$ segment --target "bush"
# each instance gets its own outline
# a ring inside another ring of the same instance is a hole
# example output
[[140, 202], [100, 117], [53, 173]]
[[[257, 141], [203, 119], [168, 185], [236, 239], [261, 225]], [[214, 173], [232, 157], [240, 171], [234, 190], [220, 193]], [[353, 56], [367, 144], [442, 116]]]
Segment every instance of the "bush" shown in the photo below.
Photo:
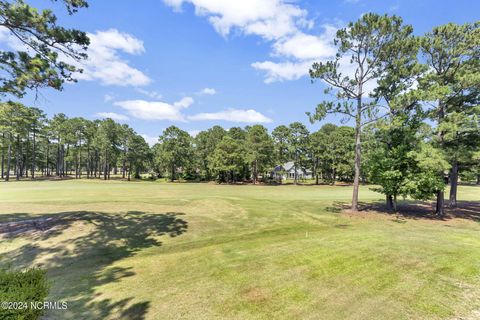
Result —
[[[43, 302], [47, 296], [49, 291], [49, 286], [47, 280], [45, 271], [37, 268], [34, 268], [23, 271], [12, 271], [0, 269], [0, 302], [2, 305], [0, 308], [0, 319], [14, 319], [29, 320], [38, 319], [43, 314], [43, 310], [37, 310], [30, 305], [31, 302]], [[13, 303], [20, 303], [23, 305], [13, 305]]]

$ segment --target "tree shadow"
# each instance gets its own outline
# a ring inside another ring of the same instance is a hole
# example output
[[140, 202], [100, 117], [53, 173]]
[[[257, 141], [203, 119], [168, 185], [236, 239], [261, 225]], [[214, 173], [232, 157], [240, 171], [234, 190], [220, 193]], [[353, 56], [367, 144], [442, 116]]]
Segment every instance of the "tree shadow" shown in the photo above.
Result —
[[[150, 305], [149, 301], [139, 301], [130, 296], [117, 301], [103, 298], [97, 288], [105, 284], [111, 284], [135, 275], [131, 267], [111, 266], [116, 262], [134, 255], [142, 249], [162, 245], [161, 236], [176, 237], [186, 232], [189, 224], [180, 217], [184, 213], [170, 212], [156, 214], [132, 211], [122, 214], [113, 214], [98, 212], [82, 211], [80, 212], [64, 212], [37, 218], [30, 214], [20, 213], [12, 215], [23, 220], [0, 224], [0, 237], [10, 241], [21, 238], [29, 240], [27, 244], [4, 254], [0, 263], [9, 264], [14, 268], [25, 268], [35, 266], [45, 268], [52, 285], [48, 301], [68, 301], [68, 310], [47, 311], [46, 319], [102, 319], [110, 317], [117, 319], [144, 319]], [[5, 217], [0, 216], [0, 222]]]
[[[418, 220], [422, 219], [433, 220], [440, 220], [445, 221], [455, 219], [463, 219], [480, 222], [480, 202], [472, 201], [457, 201], [457, 208], [451, 208], [446, 205], [445, 210], [445, 214], [442, 218], [435, 214], [435, 203], [411, 200], [400, 200], [396, 213], [388, 209], [383, 201], [363, 202], [359, 202], [359, 212], [372, 212], [410, 219], [414, 219]], [[326, 210], [330, 212], [337, 213], [350, 210], [350, 204], [336, 201], [330, 206]]]

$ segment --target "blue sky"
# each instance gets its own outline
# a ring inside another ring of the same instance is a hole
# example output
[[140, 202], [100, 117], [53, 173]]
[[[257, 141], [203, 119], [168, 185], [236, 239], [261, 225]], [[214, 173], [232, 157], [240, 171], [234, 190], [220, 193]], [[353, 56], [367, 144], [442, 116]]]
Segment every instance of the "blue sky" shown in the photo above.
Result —
[[[174, 124], [193, 133], [219, 123], [226, 128], [260, 122], [271, 129], [278, 125], [295, 121], [308, 122], [304, 112], [314, 110], [316, 104], [324, 98], [321, 84], [312, 84], [305, 74], [313, 60], [325, 60], [334, 53], [331, 42], [334, 31], [367, 12], [397, 14], [404, 18], [405, 23], [412, 24], [417, 34], [422, 34], [437, 25], [449, 22], [463, 23], [479, 20], [480, 2], [476, 1], [402, 0], [370, 1], [364, 0], [310, 1], [254, 0], [172, 0], [112, 1], [90, 0], [90, 7], [71, 17], [57, 4], [60, 23], [89, 32], [93, 38], [85, 73], [77, 84], [67, 84], [62, 92], [43, 90], [37, 99], [32, 95], [25, 97], [24, 103], [42, 108], [50, 116], [59, 112], [72, 116], [81, 116], [91, 119], [109, 115], [127, 123], [152, 142], [168, 126]], [[36, 0], [31, 4], [52, 6], [51, 2]], [[339, 122], [339, 118], [333, 116], [326, 121]], [[0, 33], [0, 41], [7, 42], [8, 38]], [[314, 131], [320, 124], [308, 125]]]

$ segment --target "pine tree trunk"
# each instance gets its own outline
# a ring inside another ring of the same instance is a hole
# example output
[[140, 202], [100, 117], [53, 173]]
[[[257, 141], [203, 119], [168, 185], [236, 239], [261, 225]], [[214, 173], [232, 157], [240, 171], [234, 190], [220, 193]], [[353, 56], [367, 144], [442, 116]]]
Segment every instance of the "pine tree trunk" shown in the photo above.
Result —
[[335, 185], [336, 183], [336, 167], [333, 167], [332, 170], [332, 185]]
[[107, 162], [107, 158], [105, 153], [104, 168], [104, 180], [107, 180], [107, 169], [108, 171]]
[[126, 169], [126, 149], [124, 149], [124, 157], [122, 163], [122, 178], [125, 179]]
[[454, 209], [457, 205], [457, 199], [458, 179], [458, 174], [459, 166], [457, 161], [455, 160], [452, 165], [451, 174], [451, 178], [450, 176], [451, 182], [450, 194], [449, 201], [449, 206]]
[[7, 167], [5, 181], [9, 181], [10, 177], [11, 159], [11, 139], [9, 139], [8, 149], [7, 158]]
[[46, 175], [47, 177], [50, 176], [49, 165], [49, 143], [47, 140], [47, 144], [46, 159]]
[[[439, 216], [443, 216], [444, 214], [444, 191], [442, 190], [438, 190], [437, 192], [436, 211], [436, 215]], [[438, 121], [438, 125], [442, 124], [443, 120], [445, 116], [445, 108], [444, 104], [441, 100], [439, 103]], [[444, 145], [444, 135], [443, 131], [439, 130], [438, 134], [439, 142], [440, 140], [440, 145], [443, 149]], [[439, 172], [439, 174], [442, 180], [444, 179], [444, 174], [443, 172]]]
[[4, 168], [5, 152], [4, 145], [5, 139], [5, 135], [6, 134], [2, 133], [2, 150], [1, 167], [1, 179], [4, 179]]
[[19, 180], [20, 178], [20, 143], [20, 138], [18, 134], [17, 136], [17, 140], [16, 157], [16, 176], [16, 180]]
[[[352, 200], [352, 205], [351, 210], [355, 212], [358, 211], [358, 203], [359, 187], [360, 177], [361, 155], [361, 116], [362, 100], [361, 95], [357, 100], [357, 113], [356, 117], [355, 138], [355, 170], [353, 191]], [[362, 88], [360, 88], [361, 93]]]
[[175, 178], [175, 165], [172, 165], [171, 172], [171, 182], [174, 182]]
[[35, 179], [35, 173], [36, 165], [35, 167], [36, 157], [36, 134], [34, 130], [33, 135], [32, 153], [31, 176], [32, 177], [30, 178]]

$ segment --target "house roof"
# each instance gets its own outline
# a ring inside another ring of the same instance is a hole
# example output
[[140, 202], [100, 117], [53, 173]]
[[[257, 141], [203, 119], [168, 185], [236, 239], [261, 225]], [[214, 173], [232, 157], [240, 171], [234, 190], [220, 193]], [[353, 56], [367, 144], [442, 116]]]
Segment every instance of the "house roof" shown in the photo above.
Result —
[[288, 171], [294, 167], [294, 162], [292, 161], [285, 163], [283, 165], [284, 170]]

